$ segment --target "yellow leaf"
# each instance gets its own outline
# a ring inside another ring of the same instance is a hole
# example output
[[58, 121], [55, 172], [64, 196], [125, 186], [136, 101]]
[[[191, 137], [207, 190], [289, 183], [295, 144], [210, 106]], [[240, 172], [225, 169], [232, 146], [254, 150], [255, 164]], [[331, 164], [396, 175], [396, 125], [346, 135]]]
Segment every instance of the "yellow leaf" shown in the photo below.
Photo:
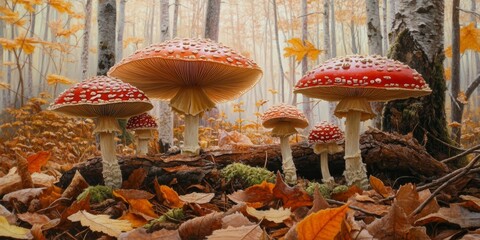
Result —
[[64, 76], [53, 74], [49, 74], [47, 77], [47, 82], [49, 85], [62, 84], [69, 85], [74, 83], [76, 82]]
[[314, 60], [312, 61], [317, 60], [318, 56], [322, 51], [316, 48], [315, 47], [312, 43], [307, 40], [305, 40], [305, 44], [303, 44], [303, 41], [299, 38], [293, 38], [287, 41], [289, 42], [290, 46], [284, 48], [284, 56], [286, 57], [295, 56], [297, 62], [301, 62], [305, 55], [307, 55], [309, 59]]
[[68, 219], [73, 222], [80, 222], [82, 226], [89, 227], [93, 231], [102, 232], [106, 234], [114, 237], [118, 237], [122, 231], [128, 231], [132, 229], [130, 222], [126, 220], [122, 220], [110, 219], [110, 215], [94, 215], [87, 212], [87, 211], [82, 210], [70, 216], [69, 215]]
[[378, 193], [383, 197], [385, 198], [389, 196], [390, 195], [390, 191], [388, 191], [384, 184], [381, 180], [377, 178], [372, 175], [370, 175], [369, 182], [370, 180], [370, 184], [374, 190]]
[[9, 89], [10, 87], [10, 85], [9, 84], [4, 82], [0, 82], [0, 89]]
[[337, 208], [331, 208], [319, 211], [308, 216], [300, 222], [298, 223], [296, 228], [298, 237], [299, 240], [323, 240], [334, 239], [336, 235], [340, 232], [342, 223], [344, 221], [346, 214], [348, 210], [348, 206], [347, 204]]
[[39, 43], [39, 42], [37, 39], [33, 38], [28, 38], [24, 36], [17, 37], [15, 40], [16, 44], [16, 45], [19, 49], [21, 47], [23, 51], [27, 54], [32, 54], [35, 48], [34, 44]]
[[449, 67], [444, 69], [445, 79], [447, 81], [451, 80], [451, 68]]
[[59, 12], [61, 13], [74, 14], [73, 10], [72, 12], [73, 7], [72, 3], [70, 1], [58, 0], [49, 0], [48, 3]]
[[254, 217], [260, 220], [265, 218], [266, 220], [271, 221], [277, 223], [281, 223], [285, 220], [290, 218], [290, 216], [292, 213], [289, 208], [285, 209], [282, 207], [279, 209], [271, 209], [263, 211], [264, 210], [256, 210], [255, 208], [247, 206], [246, 211], [249, 215]]
[[9, 50], [7, 51], [12, 51], [16, 49], [17, 47], [17, 43], [13, 40], [8, 39], [4, 38], [0, 38], [0, 43], [4, 49]]
[[4, 16], [0, 16], [0, 20], [3, 20], [8, 23], [19, 26], [23, 26], [26, 22], [26, 20], [19, 17], [19, 13], [17, 12], [15, 12], [8, 8], [4, 7], [0, 7], [0, 13], [4, 14], [2, 15]]
[[[461, 28], [460, 31], [460, 53], [464, 53], [466, 50], [470, 50], [478, 52], [480, 52], [480, 29], [476, 28], [473, 22], [468, 25]], [[452, 56], [452, 47], [450, 46], [445, 49], [445, 54], [446, 56], [451, 58]]]
[[18, 239], [32, 239], [33, 237], [29, 229], [24, 228], [13, 225], [10, 225], [7, 220], [4, 216], [0, 216], [0, 236], [2, 237], [6, 237]]
[[80, 30], [83, 29], [83, 25], [81, 24], [75, 24], [69, 29], [62, 29], [64, 28], [57, 29], [56, 35], [58, 36], [65, 37], [65, 38], [70, 36], [74, 34]]
[[35, 12], [34, 5], [37, 5], [42, 3], [42, 1], [40, 0], [16, 0], [15, 2], [19, 4], [22, 4], [25, 9], [29, 12]]
[[457, 96], [457, 101], [458, 101], [464, 105], [467, 105], [468, 104], [468, 100], [466, 95], [465, 92], [461, 91], [460, 91]]

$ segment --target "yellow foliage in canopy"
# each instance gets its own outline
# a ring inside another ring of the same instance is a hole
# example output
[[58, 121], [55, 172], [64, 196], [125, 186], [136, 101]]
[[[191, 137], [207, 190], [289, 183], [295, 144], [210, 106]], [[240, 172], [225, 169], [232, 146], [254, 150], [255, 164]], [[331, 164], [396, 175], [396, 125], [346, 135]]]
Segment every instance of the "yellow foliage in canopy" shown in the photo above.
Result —
[[42, 3], [42, 0], [14, 0], [14, 2], [18, 4], [22, 4], [25, 9], [29, 12], [35, 12], [34, 5], [38, 5]]
[[451, 80], [451, 68], [447, 67], [449, 68], [446, 68], [444, 69], [445, 79], [447, 81]]
[[129, 44], [133, 44], [137, 45], [141, 43], [143, 43], [144, 39], [143, 38], [135, 37], [129, 37], [125, 39], [124, 38], [123, 44], [123, 48], [126, 48]]
[[83, 29], [83, 24], [75, 24], [69, 29], [57, 29], [56, 36], [66, 37], [66, 38], [74, 34], [80, 30]]
[[4, 14], [2, 15], [4, 16], [0, 16], [0, 20], [4, 20], [5, 22], [19, 26], [23, 26], [26, 22], [26, 20], [25, 19], [21, 19], [18, 12], [12, 11], [11, 9], [4, 7], [0, 7], [0, 13]]
[[71, 84], [75, 83], [75, 81], [68, 78], [64, 76], [53, 74], [49, 74], [47, 77], [47, 82], [49, 85], [62, 84], [68, 85]]
[[20, 36], [13, 40], [12, 40], [4, 38], [0, 38], [0, 45], [5, 49], [9, 51], [12, 51], [16, 49], [20, 49], [20, 48], [27, 54], [32, 54], [35, 48], [34, 44], [39, 43], [38, 39], [33, 38], [29, 38], [22, 36]]
[[296, 57], [296, 61], [300, 62], [303, 58], [306, 54], [307, 55], [309, 59], [313, 61], [317, 60], [319, 54], [323, 52], [315, 47], [312, 43], [307, 40], [305, 42], [305, 46], [300, 38], [293, 38], [289, 40], [288, 39], [288, 43], [292, 46], [286, 47], [284, 49], [284, 56], [287, 57], [294, 56]]
[[[461, 28], [460, 31], [460, 53], [464, 53], [466, 49], [467, 50], [470, 50], [478, 52], [480, 52], [480, 29], [476, 28], [473, 22], [468, 25]], [[450, 46], [445, 49], [445, 54], [446, 56], [451, 58], [452, 56], [452, 46]]]
[[76, 14], [72, 11], [73, 7], [73, 6], [71, 2], [70, 1], [60, 0], [48, 0], [48, 3], [59, 12], [61, 13], [74, 14]]
[[10, 85], [9, 84], [4, 82], [0, 82], [0, 90], [3, 89], [9, 89], [10, 87]]

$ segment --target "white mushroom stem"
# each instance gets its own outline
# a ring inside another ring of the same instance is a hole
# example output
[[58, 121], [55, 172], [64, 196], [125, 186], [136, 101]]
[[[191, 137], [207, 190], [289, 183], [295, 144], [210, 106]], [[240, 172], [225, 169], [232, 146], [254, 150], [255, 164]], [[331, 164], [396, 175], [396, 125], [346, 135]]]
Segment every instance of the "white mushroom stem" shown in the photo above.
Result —
[[115, 189], [120, 188], [122, 183], [122, 176], [120, 168], [116, 156], [116, 151], [115, 132], [120, 131], [120, 127], [117, 121], [114, 117], [99, 117], [97, 121], [96, 128], [94, 131], [95, 133], [99, 133], [100, 141], [100, 145], [102, 157], [102, 165], [103, 169], [102, 172], [105, 186], [111, 187]]
[[320, 162], [322, 177], [322, 182], [326, 184], [332, 184], [333, 186], [334, 180], [329, 171], [328, 160], [328, 153], [329, 152], [325, 151], [320, 154]]
[[185, 123], [184, 138], [184, 145], [182, 149], [182, 154], [194, 155], [198, 155], [200, 151], [200, 147], [198, 143], [198, 137], [199, 119], [199, 115], [191, 116], [193, 115], [185, 114], [185, 118], [184, 119]]
[[293, 161], [292, 153], [289, 142], [289, 136], [281, 136], [280, 139], [280, 143], [282, 158], [282, 167], [285, 178], [286, 183], [294, 185], [296, 185], [297, 181], [296, 168]]
[[135, 132], [137, 139], [137, 145], [136, 152], [137, 150], [137, 155], [146, 155], [148, 152], [149, 147], [149, 143], [152, 137], [152, 134], [150, 129], [141, 129], [139, 130], [135, 130]]
[[346, 162], [344, 175], [348, 185], [358, 185], [359, 187], [366, 188], [368, 187], [368, 181], [366, 173], [366, 166], [362, 161], [360, 149], [359, 145], [360, 135], [360, 122], [362, 113], [358, 111], [353, 111], [351, 110], [347, 112], [346, 118], [345, 141], [345, 154], [344, 158]]

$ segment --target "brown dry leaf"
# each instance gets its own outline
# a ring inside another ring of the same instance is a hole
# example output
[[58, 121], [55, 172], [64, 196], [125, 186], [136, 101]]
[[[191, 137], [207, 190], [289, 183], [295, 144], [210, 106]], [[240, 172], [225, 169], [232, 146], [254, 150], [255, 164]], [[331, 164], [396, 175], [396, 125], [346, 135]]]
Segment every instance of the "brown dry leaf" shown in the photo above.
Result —
[[179, 196], [180, 200], [181, 200], [188, 203], [192, 203], [203, 204], [208, 203], [212, 200], [215, 195], [214, 193], [200, 193], [195, 192], [188, 194]]
[[226, 196], [229, 198], [229, 199], [238, 204], [243, 203], [248, 204], [246, 205], [251, 207], [258, 208], [262, 207], [266, 205], [274, 199], [273, 194], [273, 189], [275, 186], [274, 184], [264, 181], [260, 184], [256, 184], [244, 190], [240, 190]]
[[255, 225], [249, 219], [242, 214], [238, 212], [231, 214], [226, 216], [222, 218], [222, 228], [224, 229], [230, 226], [231, 227], [238, 227], [242, 226]]
[[152, 199], [155, 195], [152, 194], [146, 191], [133, 189], [117, 189], [113, 191], [113, 195], [116, 197], [121, 198], [123, 201], [128, 202], [128, 200], [135, 199]]
[[246, 207], [246, 211], [249, 215], [254, 217], [258, 219], [259, 220], [265, 219], [272, 222], [277, 223], [281, 223], [285, 220], [289, 219], [292, 213], [289, 208], [285, 209], [282, 207], [278, 209], [274, 209], [270, 208], [269, 210], [255, 210], [257, 209], [250, 207]]
[[32, 226], [31, 233], [34, 239], [37, 240], [46, 240], [46, 238], [43, 234], [42, 229], [42, 225], [38, 224], [36, 224]]
[[101, 232], [106, 234], [110, 236], [117, 237], [124, 231], [128, 231], [132, 229], [130, 222], [125, 220], [121, 220], [111, 219], [109, 215], [94, 215], [82, 210], [68, 217], [69, 221], [76, 222], [80, 221], [81, 225], [89, 228], [93, 231]]
[[77, 169], [71, 182], [67, 188], [66, 188], [62, 194], [62, 197], [67, 198], [76, 198], [83, 190], [89, 186], [89, 185]]
[[358, 201], [359, 202], [368, 202], [375, 203], [376, 201], [370, 197], [366, 195], [355, 194], [354, 196], [354, 200]]
[[23, 221], [28, 223], [33, 226], [33, 225], [37, 224], [39, 225], [43, 225], [49, 222], [51, 220], [46, 215], [35, 213], [25, 212], [27, 213], [17, 214], [17, 215], [19, 219]]
[[214, 212], [204, 216], [191, 219], [181, 224], [178, 230], [179, 234], [182, 239], [203, 239], [207, 236], [211, 235], [213, 231], [222, 228], [222, 222], [223, 212]]
[[157, 179], [155, 179], [154, 183], [154, 187], [156, 194], [157, 200], [167, 206], [171, 208], [178, 208], [183, 207], [184, 203], [179, 197], [176, 191], [175, 191], [171, 188], [167, 186], [163, 185], [160, 186]]
[[117, 219], [122, 220], [126, 220], [130, 222], [133, 228], [141, 227], [141, 226], [145, 225], [148, 221], [144, 218], [143, 217], [133, 213], [129, 212], [127, 212], [119, 218]]
[[216, 230], [211, 234], [213, 235], [208, 236], [207, 239], [212, 240], [239, 240], [237, 239], [246, 240], [257, 240], [262, 239], [263, 232], [261, 228], [257, 225], [252, 225], [252, 226], [230, 227], [223, 229]]
[[460, 198], [465, 201], [464, 203], [463, 201], [462, 206], [476, 212], [480, 212], [480, 199], [469, 195], [461, 195]]
[[349, 205], [361, 208], [371, 213], [375, 214], [379, 216], [385, 216], [389, 211], [391, 207], [391, 206], [373, 203], [371, 202], [362, 202], [356, 200], [352, 200]]
[[383, 239], [387, 240], [392, 239], [405, 239], [407, 235], [412, 227], [409, 221], [407, 216], [404, 211], [399, 205], [399, 204], [395, 201], [387, 215], [381, 218], [376, 220], [367, 226], [367, 229], [372, 236], [378, 239]]
[[296, 229], [297, 235], [299, 240], [327, 240], [334, 239], [341, 229], [341, 225], [344, 220], [347, 213], [349, 209], [347, 204], [346, 204], [337, 208], [331, 208], [322, 210], [316, 213], [314, 213], [308, 216], [296, 225]]
[[15, 224], [17, 220], [17, 219], [16, 215], [11, 212], [6, 208], [2, 205], [0, 203], [0, 216], [1, 216], [5, 217], [10, 224]]
[[426, 216], [416, 221], [414, 225], [425, 225], [432, 222], [447, 222], [458, 225], [462, 228], [467, 228], [480, 227], [480, 212], [472, 212], [465, 208], [460, 205], [462, 204], [450, 204], [450, 208], [441, 208], [437, 213], [433, 213]]
[[371, 185], [373, 189], [383, 197], [385, 198], [390, 196], [392, 193], [391, 188], [390, 191], [386, 188], [384, 184], [381, 180], [377, 178], [372, 175], [370, 175], [369, 180]]
[[279, 172], [278, 171], [277, 175], [275, 187], [273, 189], [273, 195], [274, 197], [282, 200], [284, 208], [289, 208], [293, 211], [298, 208], [304, 206], [312, 206], [313, 202], [311, 198], [305, 190], [298, 186], [292, 187], [288, 186], [283, 180]]
[[153, 207], [153, 206], [148, 200], [144, 199], [131, 199], [127, 201], [130, 205], [130, 211], [133, 213], [141, 215], [143, 217], [148, 220], [158, 218], [158, 215], [154, 212]]
[[17, 190], [22, 189], [23, 186], [22, 181], [20, 176], [17, 172], [17, 168], [13, 166], [6, 175], [0, 178], [0, 195], [3, 195]]
[[62, 212], [61, 217], [60, 223], [64, 223], [68, 218], [70, 216], [73, 214], [82, 210], [89, 211], [90, 209], [90, 194], [87, 194], [87, 195], [84, 199], [75, 201], [75, 202]]
[[53, 186], [46, 188], [38, 198], [40, 202], [41, 207], [43, 208], [47, 208], [52, 203], [61, 197], [61, 193], [62, 189], [54, 185]]
[[314, 192], [313, 197], [314, 197], [313, 201], [313, 205], [311, 209], [308, 211], [307, 216], [311, 214], [319, 211], [330, 207], [330, 206], [320, 193], [318, 189], [318, 186], [316, 186]]
[[24, 189], [15, 191], [7, 194], [3, 196], [3, 201], [7, 201], [8, 202], [14, 199], [15, 199], [25, 204], [29, 204], [28, 203], [31, 199], [36, 198], [42, 194], [45, 190], [45, 188], [27, 188], [29, 189]]
[[424, 227], [412, 227], [407, 234], [405, 238], [405, 239], [412, 240], [429, 240], [431, 239], [426, 232], [426, 228]]
[[[397, 203], [403, 210], [408, 217], [424, 200], [428, 198], [431, 194], [429, 190], [424, 190], [419, 193], [416, 191], [416, 187], [413, 184], [409, 183], [408, 184], [402, 185], [397, 192], [396, 199]], [[418, 219], [427, 215], [431, 213], [437, 212], [440, 207], [434, 198], [419, 214], [415, 215], [415, 218], [410, 220], [413, 223], [414, 220]]]
[[16, 154], [17, 164], [18, 169], [17, 172], [21, 179], [21, 183], [23, 188], [33, 188], [34, 186], [31, 177], [31, 173], [29, 170], [29, 165], [27, 159], [17, 151], [14, 153]]
[[35, 187], [49, 187], [53, 186], [54, 182], [58, 181], [57, 180], [55, 177], [44, 173], [34, 172], [36, 173], [31, 174], [31, 178], [33, 183]]
[[47, 151], [40, 151], [36, 153], [27, 157], [28, 167], [28, 171], [31, 173], [36, 172], [40, 172], [42, 166], [43, 166], [47, 163], [51, 156], [51, 152]]
[[363, 190], [358, 187], [359, 186], [353, 185], [351, 186], [350, 186], [348, 190], [344, 192], [331, 195], [331, 198], [338, 201], [347, 202], [349, 198], [355, 195], [356, 193], [361, 194], [363, 193]]
[[147, 175], [147, 170], [146, 170], [143, 168], [138, 168], [134, 170], [133, 171], [130, 175], [127, 180], [122, 183], [122, 189], [139, 189], [142, 185]]
[[137, 228], [128, 232], [122, 233], [121, 233], [118, 239], [121, 240], [132, 240], [130, 239], [139, 240], [143, 239], [147, 240], [151, 239], [160, 240], [181, 240], [180, 236], [179, 235], [178, 230], [171, 230], [163, 229], [151, 233], [147, 233], [147, 230], [144, 228]]
[[5, 217], [1, 216], [0, 217], [0, 237], [6, 237], [18, 239], [32, 239], [33, 237], [29, 229], [24, 228], [9, 224]]

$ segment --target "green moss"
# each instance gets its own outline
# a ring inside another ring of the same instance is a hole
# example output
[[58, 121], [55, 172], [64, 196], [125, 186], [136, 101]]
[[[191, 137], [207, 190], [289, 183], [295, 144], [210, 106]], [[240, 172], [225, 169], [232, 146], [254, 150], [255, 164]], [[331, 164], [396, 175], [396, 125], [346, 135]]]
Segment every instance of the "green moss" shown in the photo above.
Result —
[[336, 186], [335, 189], [334, 187], [331, 193], [332, 194], [337, 194], [342, 193], [348, 191], [349, 187], [348, 189], [348, 186], [344, 185], [338, 185], [340, 186]]
[[77, 198], [77, 200], [83, 200], [89, 193], [90, 197], [90, 203], [98, 203], [103, 201], [109, 198], [113, 198], [112, 189], [111, 187], [100, 185], [96, 185], [98, 186], [90, 186], [85, 189], [84, 190]]
[[332, 189], [327, 185], [329, 184], [323, 184], [316, 182], [309, 182], [307, 186], [306, 191], [310, 196], [313, 196], [315, 189], [315, 187], [318, 187], [318, 189], [321, 195], [325, 198], [330, 198]]
[[164, 214], [158, 218], [153, 220], [147, 224], [146, 223], [143, 227], [147, 229], [148, 229], [152, 228], [155, 224], [162, 223], [164, 223], [170, 220], [174, 220], [179, 221], [183, 220], [185, 217], [185, 215], [182, 208], [173, 208], [175, 209], [171, 209]]
[[221, 174], [228, 182], [235, 178], [240, 180], [247, 185], [246, 187], [261, 183], [264, 181], [271, 182], [275, 182], [275, 177], [274, 173], [264, 168], [257, 167], [253, 167], [239, 163], [234, 163], [227, 166], [221, 170]]

